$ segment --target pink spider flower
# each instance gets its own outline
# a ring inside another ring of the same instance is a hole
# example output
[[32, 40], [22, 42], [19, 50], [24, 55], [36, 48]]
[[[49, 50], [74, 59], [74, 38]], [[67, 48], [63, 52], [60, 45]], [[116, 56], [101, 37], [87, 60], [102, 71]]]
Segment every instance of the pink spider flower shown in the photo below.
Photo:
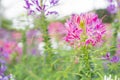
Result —
[[87, 45], [92, 44], [94, 46], [99, 42], [101, 41], [104, 34], [106, 30], [105, 27], [104, 23], [103, 25], [101, 18], [100, 20], [97, 15], [93, 13], [85, 13], [83, 14], [79, 14], [81, 15], [75, 14], [74, 13], [68, 21], [67, 19], [67, 22], [65, 24], [67, 32], [66, 36], [65, 37], [66, 42], [69, 42], [70, 44]]

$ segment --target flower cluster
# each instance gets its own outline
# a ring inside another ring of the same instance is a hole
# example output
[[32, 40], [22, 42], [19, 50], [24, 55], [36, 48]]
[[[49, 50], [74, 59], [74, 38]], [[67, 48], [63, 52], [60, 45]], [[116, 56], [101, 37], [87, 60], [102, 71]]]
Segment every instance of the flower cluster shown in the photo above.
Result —
[[[117, 11], [117, 6], [119, 7], [120, 7], [120, 2], [116, 0], [107, 0], [109, 4], [107, 7], [107, 11], [111, 14], [113, 14], [117, 13], [118, 9]], [[116, 6], [116, 2], [117, 4]]]
[[15, 42], [11, 41], [1, 41], [0, 48], [0, 52], [5, 58], [6, 59], [9, 61], [11, 57], [9, 57], [13, 54], [11, 53], [15, 53], [13, 52], [20, 54], [18, 55], [22, 54], [22, 48], [18, 46], [19, 45]]
[[54, 6], [58, 5], [59, 0], [24, 0], [26, 4], [27, 5], [23, 7], [26, 8], [28, 12], [28, 15], [32, 15], [38, 12], [39, 14], [44, 13], [45, 15], [54, 14], [59, 14], [55, 11], [50, 11], [49, 9], [53, 7]]
[[0, 80], [15, 80], [12, 74], [6, 76], [5, 73], [7, 69], [6, 62], [4, 59], [5, 57], [2, 53], [3, 49], [1, 47], [0, 50]]
[[5, 72], [7, 68], [6, 65], [5, 61], [4, 60], [0, 60], [1, 65], [0, 66], [0, 80], [9, 80], [9, 76], [5, 76], [4, 72]]
[[97, 15], [93, 13], [86, 13], [82, 14], [79, 14], [81, 15], [75, 14], [73, 14], [70, 19], [66, 22], [65, 26], [66, 26], [67, 33], [65, 37], [66, 42], [69, 42], [71, 44], [86, 45], [92, 44], [94, 47], [98, 42], [102, 41], [102, 38], [106, 30], [105, 27], [104, 23], [103, 25], [101, 18], [100, 20]]
[[110, 75], [112, 74], [109, 75], [108, 76], [106, 75], [104, 76], [104, 80], [120, 80], [119, 76], [118, 78], [116, 74], [114, 77]]
[[5, 73], [7, 69], [6, 62], [2, 59], [0, 59], [0, 80], [15, 80], [15, 79], [12, 74], [6, 76]]
[[63, 38], [66, 33], [65, 29], [64, 24], [63, 24], [60, 22], [53, 22], [49, 24], [48, 29], [49, 34], [51, 37], [52, 38], [56, 38], [57, 40], [57, 38], [61, 40], [62, 38], [63, 40]]
[[111, 57], [113, 58], [110, 57], [110, 53], [107, 53], [104, 57], [103, 55], [103, 59], [110, 61], [112, 63], [116, 63], [120, 61], [120, 58], [116, 56]]

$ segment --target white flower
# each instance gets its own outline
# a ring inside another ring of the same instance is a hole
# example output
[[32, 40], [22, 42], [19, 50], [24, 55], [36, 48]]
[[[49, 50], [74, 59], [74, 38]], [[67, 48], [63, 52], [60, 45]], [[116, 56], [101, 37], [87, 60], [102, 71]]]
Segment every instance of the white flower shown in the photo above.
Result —
[[104, 79], [105, 80], [120, 80], [120, 78], [119, 78], [116, 76], [112, 78], [112, 76], [111, 75], [107, 76], [105, 74]]

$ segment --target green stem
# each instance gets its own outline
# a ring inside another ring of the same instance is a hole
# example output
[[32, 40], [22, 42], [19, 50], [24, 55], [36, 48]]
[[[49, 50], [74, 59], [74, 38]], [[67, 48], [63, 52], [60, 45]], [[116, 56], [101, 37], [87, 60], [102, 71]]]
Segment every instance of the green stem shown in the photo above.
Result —
[[40, 29], [43, 35], [43, 40], [44, 38], [43, 42], [45, 43], [44, 50], [44, 58], [45, 56], [44, 60], [45, 64], [50, 64], [51, 61], [53, 56], [52, 48], [50, 40], [50, 37], [48, 31], [48, 21], [47, 21], [45, 16], [44, 13], [44, 12], [40, 15], [40, 19], [36, 19], [35, 21], [40, 23], [36, 23], [36, 27], [40, 27]]
[[114, 32], [113, 35], [113, 42], [112, 47], [113, 49], [111, 51], [111, 55], [114, 55], [116, 53], [117, 43], [117, 39], [118, 31], [118, 27], [114, 26], [115, 27], [116, 27]]
[[86, 75], [89, 80], [93, 80], [91, 78], [91, 70], [90, 61], [90, 57], [89, 53], [87, 49], [87, 48], [86, 46], [84, 52], [85, 56], [84, 54], [85, 62], [85, 68], [87, 68], [87, 71], [88, 75]]
[[22, 53], [25, 54], [27, 53], [27, 49], [26, 36], [26, 31], [24, 29], [22, 32], [22, 40], [23, 46]]
[[[83, 80], [81, 79], [86, 80], [92, 80], [92, 74], [91, 69], [92, 69], [90, 61], [91, 59], [90, 60], [90, 55], [86, 46], [84, 46], [81, 51], [83, 51], [81, 53], [83, 56], [79, 58], [82, 58], [81, 62], [82, 60], [82, 67], [83, 65], [82, 69], [83, 68], [80, 72], [81, 73], [79, 74], [83, 76], [78, 76], [78, 80]], [[80, 66], [81, 66], [81, 65], [80, 64]]]

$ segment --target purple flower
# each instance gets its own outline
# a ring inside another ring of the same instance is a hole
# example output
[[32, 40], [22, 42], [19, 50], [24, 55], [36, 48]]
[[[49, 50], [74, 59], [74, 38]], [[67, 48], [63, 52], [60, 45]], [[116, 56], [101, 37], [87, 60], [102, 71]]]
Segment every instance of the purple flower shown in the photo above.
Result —
[[32, 49], [32, 54], [36, 54], [37, 52], [37, 50], [36, 49]]
[[6, 62], [4, 60], [0, 59], [0, 63], [2, 64], [6, 64]]
[[120, 7], [120, 0], [118, 3], [118, 7]]
[[6, 52], [2, 55], [6, 58], [9, 58], [9, 54], [10, 53]]
[[4, 74], [7, 69], [6, 62], [4, 60], [0, 59], [0, 80], [9, 80], [9, 76], [5, 76], [5, 74]]
[[53, 5], [54, 5], [58, 4], [59, 0], [50, 0], [50, 4]]
[[7, 69], [6, 65], [2, 64], [0, 68], [0, 72], [5, 72]]
[[35, 11], [33, 10], [28, 10], [28, 15], [35, 15]]
[[1, 46], [0, 48], [0, 52], [3, 52], [3, 48]]
[[110, 61], [113, 63], [115, 63], [119, 62], [120, 58], [119, 60], [119, 57], [115, 56], [114, 55]]
[[110, 53], [107, 53], [104, 57], [103, 55], [103, 59], [107, 60], [113, 63], [115, 63], [119, 62], [120, 59], [118, 58], [120, 57], [114, 56], [111, 58], [110, 57]]
[[9, 80], [9, 76], [1, 76], [0, 74], [0, 80]]
[[6, 72], [7, 67], [6, 66], [6, 62], [4, 60], [0, 59], [0, 75], [4, 75], [5, 70]]
[[114, 4], [110, 4], [107, 8], [107, 10], [110, 14], [114, 14], [118, 11], [117, 10]]
[[[55, 11], [49, 11], [49, 9], [57, 5], [59, 1], [60, 0], [47, 0], [43, 3], [45, 4], [40, 4], [42, 3], [38, 0], [24, 0], [26, 4], [27, 5], [23, 7], [26, 9], [27, 9], [28, 13], [28, 15], [35, 15], [35, 13], [40, 13], [40, 14], [44, 13], [45, 15], [54, 14], [59, 14]], [[49, 3], [45, 2], [48, 1], [49, 1]], [[46, 5], [46, 3], [47, 3], [47, 4]]]
[[9, 78], [10, 77], [6, 76], [1, 80], [9, 80]]
[[113, 0], [106, 0], [109, 2], [113, 2]]
[[23, 0], [26, 2], [26, 6], [24, 6], [24, 8], [29, 9], [30, 9], [33, 4], [30, 3], [29, 0]]
[[50, 15], [55, 14], [55, 15], [59, 13], [55, 11], [50, 11], [52, 12], [48, 11], [46, 15]]
[[29, 30], [26, 35], [27, 35], [27, 38], [32, 38], [36, 36], [38, 35], [36, 34], [40, 31], [36, 30]]
[[[0, 80], [10, 80], [10, 75], [5, 75], [5, 73], [7, 69], [6, 63], [4, 59], [4, 55], [0, 55]], [[4, 54], [4, 51], [3, 52]]]
[[107, 53], [104, 57], [103, 55], [103, 59], [110, 60], [110, 53]]

